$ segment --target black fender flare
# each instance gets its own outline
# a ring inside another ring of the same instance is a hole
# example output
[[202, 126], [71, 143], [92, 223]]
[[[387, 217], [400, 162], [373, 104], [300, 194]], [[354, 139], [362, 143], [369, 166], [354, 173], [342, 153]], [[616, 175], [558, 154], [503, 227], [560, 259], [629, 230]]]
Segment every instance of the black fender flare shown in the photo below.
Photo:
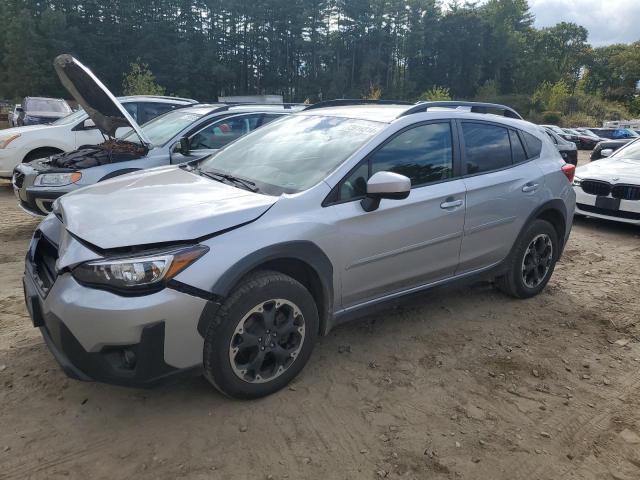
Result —
[[207, 319], [220, 305], [242, 278], [250, 272], [257, 269], [262, 265], [275, 260], [284, 260], [291, 259], [301, 261], [314, 271], [321, 285], [323, 301], [324, 305], [320, 306], [320, 333], [325, 334], [331, 321], [334, 294], [333, 281], [333, 265], [323, 250], [311, 241], [301, 240], [278, 243], [255, 251], [237, 262], [232, 266], [212, 285], [210, 292], [218, 299], [217, 306], [211, 305], [205, 308], [198, 324], [198, 331], [204, 335]]
[[[560, 199], [552, 199], [537, 207], [527, 218], [518, 234], [517, 240], [519, 240], [527, 226], [535, 219], [541, 217], [547, 212], [554, 212], [560, 214], [563, 222], [562, 229], [563, 227], [564, 233], [563, 238], [559, 238], [561, 246], [558, 258], [561, 256], [568, 238], [567, 224], [568, 214], [565, 203]], [[507, 258], [511, 256], [517, 242], [516, 240]]]

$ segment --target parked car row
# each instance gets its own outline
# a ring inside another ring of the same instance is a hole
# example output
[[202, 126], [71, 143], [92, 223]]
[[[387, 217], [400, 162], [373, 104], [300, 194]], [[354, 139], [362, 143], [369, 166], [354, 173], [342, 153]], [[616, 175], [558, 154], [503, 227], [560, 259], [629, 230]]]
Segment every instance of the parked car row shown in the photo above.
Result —
[[557, 133], [557, 130], [544, 125], [541, 125], [541, 129], [555, 146], [558, 151], [564, 160], [568, 163], [576, 166], [578, 161], [578, 150], [575, 143], [567, 140], [565, 137]]
[[563, 128], [553, 125], [541, 125], [548, 132], [552, 132], [566, 142], [574, 143], [578, 149], [584, 149], [593, 150], [590, 157], [591, 161], [600, 159], [610, 155], [618, 149], [637, 138], [640, 138], [640, 134], [633, 129], [616, 127], [617, 128]]
[[[570, 233], [575, 205], [574, 166], [566, 163], [548, 135], [507, 106], [462, 102], [424, 102], [416, 104], [389, 101], [339, 100], [306, 106], [187, 105], [140, 126], [115, 97], [78, 60], [66, 55], [56, 58], [55, 67], [63, 83], [107, 140], [104, 144], [18, 165], [13, 179], [17, 197], [43, 186], [57, 192], [88, 179], [94, 184], [70, 191], [43, 208], [52, 211], [37, 228], [25, 260], [24, 289], [28, 312], [60, 365], [73, 378], [144, 387], [185, 375], [202, 374], [221, 392], [236, 398], [257, 398], [284, 388], [309, 360], [317, 336], [327, 334], [334, 326], [383, 303], [439, 285], [478, 276], [492, 279], [500, 290], [519, 299], [537, 295], [548, 283]], [[104, 179], [124, 165], [137, 171]], [[160, 163], [143, 163], [162, 156]]]

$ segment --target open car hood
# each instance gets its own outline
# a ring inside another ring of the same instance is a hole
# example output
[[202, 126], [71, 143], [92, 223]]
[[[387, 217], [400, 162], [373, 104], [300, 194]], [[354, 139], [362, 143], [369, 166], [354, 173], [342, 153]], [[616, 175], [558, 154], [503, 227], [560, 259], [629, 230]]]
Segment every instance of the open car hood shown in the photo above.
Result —
[[139, 126], [122, 105], [104, 85], [91, 71], [75, 58], [68, 54], [63, 54], [56, 57], [54, 61], [54, 67], [63, 85], [94, 122], [97, 128], [104, 134], [115, 139], [117, 129], [123, 127], [132, 128], [144, 144], [149, 145], [149, 141]]
[[54, 212], [61, 217], [67, 231], [79, 238], [102, 249], [108, 249], [193, 240], [235, 227], [257, 219], [277, 201], [278, 197], [255, 193], [209, 179], [176, 167], [161, 167], [118, 177], [83, 188], [65, 195], [58, 199], [54, 205]]

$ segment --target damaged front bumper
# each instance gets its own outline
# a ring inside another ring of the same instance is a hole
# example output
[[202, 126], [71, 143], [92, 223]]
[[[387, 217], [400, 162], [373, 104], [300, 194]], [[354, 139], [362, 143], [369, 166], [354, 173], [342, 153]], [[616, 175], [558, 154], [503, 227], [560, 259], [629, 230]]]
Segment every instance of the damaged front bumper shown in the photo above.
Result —
[[49, 225], [60, 221], [51, 215], [36, 232], [26, 259], [23, 281], [25, 301], [34, 326], [39, 328], [48, 347], [67, 375], [78, 380], [95, 381], [134, 387], [150, 387], [177, 377], [198, 374], [201, 370], [204, 339], [197, 331], [197, 324], [208, 301], [167, 287], [157, 293], [128, 297], [80, 285], [73, 277], [68, 268], [58, 268], [59, 243], [67, 249], [76, 249], [75, 255], [86, 255], [73, 238], [57, 239], [52, 233], [65, 230], [62, 224]]

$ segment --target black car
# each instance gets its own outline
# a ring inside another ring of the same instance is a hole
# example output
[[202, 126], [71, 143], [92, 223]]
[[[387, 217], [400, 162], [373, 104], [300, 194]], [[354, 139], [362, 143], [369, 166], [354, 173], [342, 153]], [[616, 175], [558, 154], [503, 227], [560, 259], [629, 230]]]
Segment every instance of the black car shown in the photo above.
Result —
[[38, 97], [25, 97], [20, 107], [16, 107], [15, 112], [18, 115], [14, 122], [17, 126], [25, 126], [51, 123], [72, 113], [72, 110], [65, 100], [52, 98]]
[[567, 141], [574, 143], [578, 147], [579, 141], [578, 136], [572, 133], [568, 133], [563, 129], [558, 126], [554, 125], [540, 125], [549, 131], [552, 131], [558, 136]]
[[[640, 137], [640, 135], [631, 129], [621, 128], [613, 128], [611, 129], [603, 128], [601, 129], [591, 129], [592, 132], [597, 135], [606, 139], [596, 145], [591, 154], [590, 159], [592, 161], [601, 159], [608, 156], [615, 151], [630, 142]], [[607, 155], [602, 155], [603, 150], [609, 151]]]
[[574, 135], [578, 139], [576, 144], [579, 149], [583, 149], [592, 150], [596, 144], [603, 140], [603, 139], [585, 129], [572, 129], [566, 128], [562, 129], [569, 134]]
[[577, 148], [576, 144], [570, 141], [566, 140], [555, 132], [554, 130], [545, 126], [540, 126], [543, 130], [548, 136], [551, 141], [555, 146], [566, 163], [569, 163], [575, 166], [578, 161]]

